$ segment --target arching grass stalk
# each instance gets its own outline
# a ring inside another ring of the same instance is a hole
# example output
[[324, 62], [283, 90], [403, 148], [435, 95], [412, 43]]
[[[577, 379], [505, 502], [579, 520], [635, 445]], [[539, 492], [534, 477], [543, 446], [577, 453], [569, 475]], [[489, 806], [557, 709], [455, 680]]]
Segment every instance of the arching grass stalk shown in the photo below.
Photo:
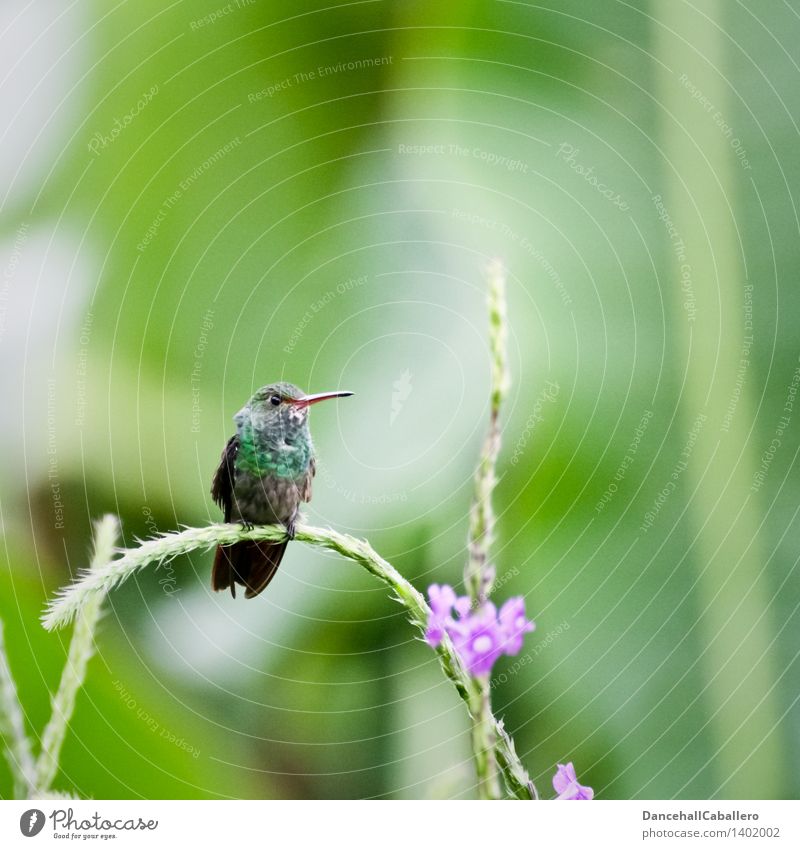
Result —
[[[188, 528], [180, 532], [169, 533], [143, 541], [137, 547], [119, 551], [120, 557], [84, 570], [74, 583], [61, 591], [49, 605], [42, 618], [45, 629], [51, 630], [65, 626], [87, 606], [93, 604], [132, 575], [152, 564], [164, 564], [181, 555], [243, 540], [281, 541], [287, 534], [282, 526], [258, 526], [249, 530], [235, 524], [213, 524], [202, 528]], [[359, 564], [381, 581], [391, 590], [393, 598], [403, 606], [412, 625], [424, 634], [431, 611], [423, 596], [365, 541], [335, 531], [298, 524], [294, 540], [335, 552]], [[522, 799], [534, 799], [534, 792], [529, 778], [515, 751], [513, 742], [497, 719], [491, 716], [497, 761], [510, 795]], [[437, 651], [442, 668], [471, 712], [479, 695], [476, 682], [468, 673], [449, 639], [444, 639]]]

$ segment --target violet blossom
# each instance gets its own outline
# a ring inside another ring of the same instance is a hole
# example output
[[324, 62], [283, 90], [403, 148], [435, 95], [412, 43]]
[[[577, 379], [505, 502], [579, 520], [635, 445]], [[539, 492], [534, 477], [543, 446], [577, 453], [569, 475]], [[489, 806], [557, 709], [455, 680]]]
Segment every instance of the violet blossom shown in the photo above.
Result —
[[576, 773], [572, 762], [565, 764], [558, 764], [557, 771], [552, 780], [554, 789], [558, 795], [557, 800], [592, 800], [594, 796], [594, 792], [591, 787], [580, 785], [577, 780]]
[[510, 598], [500, 609], [499, 616], [494, 604], [488, 601], [473, 611], [471, 601], [468, 596], [457, 597], [453, 588], [448, 585], [432, 585], [428, 591], [431, 608], [425, 639], [434, 648], [440, 644], [446, 632], [470, 674], [476, 677], [488, 675], [497, 659], [502, 655], [514, 656], [521, 650], [524, 634], [534, 630], [535, 624], [525, 618], [524, 598], [520, 597]]

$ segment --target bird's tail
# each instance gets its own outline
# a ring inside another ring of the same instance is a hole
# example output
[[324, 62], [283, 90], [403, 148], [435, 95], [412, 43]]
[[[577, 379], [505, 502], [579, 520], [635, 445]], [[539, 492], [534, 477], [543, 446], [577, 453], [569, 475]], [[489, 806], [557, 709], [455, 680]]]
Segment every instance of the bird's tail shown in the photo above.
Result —
[[276, 573], [285, 552], [287, 540], [275, 543], [247, 540], [224, 546], [217, 546], [212, 572], [212, 586], [214, 590], [223, 590], [229, 587], [234, 598], [236, 582], [245, 586], [245, 598], [253, 598], [265, 589]]

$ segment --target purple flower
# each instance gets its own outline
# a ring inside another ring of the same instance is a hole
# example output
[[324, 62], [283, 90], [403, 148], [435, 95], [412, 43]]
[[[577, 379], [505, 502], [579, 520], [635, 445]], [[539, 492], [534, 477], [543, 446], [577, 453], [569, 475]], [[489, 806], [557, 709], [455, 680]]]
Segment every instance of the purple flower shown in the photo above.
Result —
[[447, 585], [434, 585], [429, 586], [428, 593], [431, 608], [436, 615], [444, 618], [450, 614], [453, 607], [456, 603], [457, 599], [455, 592], [451, 586]]
[[520, 595], [506, 601], [500, 611], [499, 617], [500, 627], [504, 636], [504, 652], [510, 656], [518, 654], [522, 647], [524, 635], [535, 630], [535, 623], [526, 619], [525, 612], [524, 600]]
[[583, 786], [578, 783], [574, 767], [572, 762], [565, 765], [558, 764], [557, 771], [553, 778], [553, 786], [557, 794], [557, 800], [592, 800], [594, 796], [593, 788], [587, 786]]
[[432, 612], [428, 622], [428, 626], [425, 637], [428, 643], [435, 648], [440, 644], [443, 638], [448, 620], [452, 621], [451, 617], [452, 609], [456, 602], [456, 594], [450, 585], [430, 585], [428, 592]]
[[473, 612], [471, 600], [467, 596], [457, 597], [452, 587], [445, 585], [432, 585], [428, 591], [431, 607], [425, 638], [432, 647], [438, 647], [446, 633], [452, 641], [456, 650], [472, 676], [487, 675], [501, 654], [512, 656], [518, 654], [522, 646], [524, 635], [534, 629], [534, 623], [525, 619], [524, 600], [520, 597], [512, 598], [503, 605], [499, 617], [495, 606], [488, 601]]
[[488, 602], [474, 614], [462, 615], [448, 630], [455, 647], [471, 675], [476, 677], [489, 673], [494, 664], [503, 651], [503, 636], [498, 625], [496, 607]]

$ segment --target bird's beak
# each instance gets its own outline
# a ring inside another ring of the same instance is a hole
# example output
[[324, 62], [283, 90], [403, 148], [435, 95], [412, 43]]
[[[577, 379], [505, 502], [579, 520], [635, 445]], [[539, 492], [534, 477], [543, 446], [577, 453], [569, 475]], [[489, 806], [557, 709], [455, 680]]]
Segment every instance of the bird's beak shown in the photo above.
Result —
[[326, 392], [303, 396], [297, 399], [286, 399], [295, 406], [306, 407], [328, 399], [352, 396], [354, 393], [347, 391], [335, 391], [331, 392]]

